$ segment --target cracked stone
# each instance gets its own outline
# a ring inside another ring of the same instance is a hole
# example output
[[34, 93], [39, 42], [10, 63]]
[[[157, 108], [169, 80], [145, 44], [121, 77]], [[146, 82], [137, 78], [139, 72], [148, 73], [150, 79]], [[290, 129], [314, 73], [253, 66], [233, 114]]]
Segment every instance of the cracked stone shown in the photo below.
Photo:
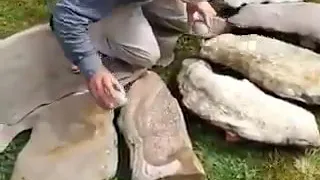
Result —
[[208, 63], [199, 59], [186, 59], [178, 76], [179, 89], [183, 97], [182, 102], [187, 108], [197, 114], [202, 118], [214, 125], [241, 137], [247, 139], [255, 141], [280, 145], [295, 145], [303, 147], [308, 146], [320, 146], [320, 138], [318, 128], [313, 114], [302, 108], [285, 101], [266, 94], [253, 84], [246, 79], [238, 80], [230, 76], [214, 73]]
[[8, 37], [8, 38], [2, 40], [0, 50], [2, 66], [0, 66], [0, 76], [1, 80], [0, 91], [0, 107], [1, 118], [0, 123], [13, 125], [17, 123], [28, 113], [41, 104], [49, 103], [71, 92], [73, 92], [83, 88], [82, 84], [84, 84], [83, 80], [79, 77], [70, 73], [68, 61], [64, 56], [63, 53], [50, 30], [48, 24], [36, 26], [31, 28]]
[[[5, 39], [1, 40], [0, 49], [2, 65], [0, 68], [1, 81], [3, 82], [0, 86], [0, 113], [1, 117], [0, 123], [1, 127], [0, 132], [0, 141], [1, 145], [0, 150], [1, 152], [15, 136], [22, 131], [33, 127], [34, 121], [31, 117], [35, 117], [32, 113], [38, 109], [48, 105], [71, 93], [84, 90], [86, 87], [82, 76], [71, 74], [69, 61], [65, 58], [64, 54], [51, 31], [48, 24], [41, 24], [13, 35]], [[103, 58], [102, 60], [104, 64], [115, 76], [123, 87], [137, 79], [146, 72], [145, 68], [133, 67], [127, 63], [117, 60], [107, 60]], [[27, 116], [32, 116], [27, 119], [24, 118]]]

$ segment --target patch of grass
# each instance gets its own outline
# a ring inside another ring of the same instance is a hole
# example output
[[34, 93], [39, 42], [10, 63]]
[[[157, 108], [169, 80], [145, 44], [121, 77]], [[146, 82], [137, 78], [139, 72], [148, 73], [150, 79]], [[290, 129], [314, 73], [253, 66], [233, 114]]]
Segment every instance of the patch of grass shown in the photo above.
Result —
[[304, 2], [311, 2], [316, 3], [320, 3], [320, 0], [307, 0]]
[[0, 38], [3, 38], [13, 33], [14, 33], [31, 26], [37, 23], [42, 22], [46, 20], [48, 16], [47, 9], [45, 5], [45, 0], [1, 0], [0, 3]]
[[19, 153], [23, 148], [27, 142], [30, 136], [30, 130], [26, 131], [25, 131], [16, 136], [15, 138], [4, 151], [0, 153], [0, 180], [10, 180], [10, 179], [14, 165], [15, 162]]

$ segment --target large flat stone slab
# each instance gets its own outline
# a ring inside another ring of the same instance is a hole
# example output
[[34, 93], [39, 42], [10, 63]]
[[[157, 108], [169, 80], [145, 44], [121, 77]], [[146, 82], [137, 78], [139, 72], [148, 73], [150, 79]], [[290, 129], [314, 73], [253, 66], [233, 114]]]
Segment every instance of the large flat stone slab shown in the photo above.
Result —
[[253, 4], [243, 7], [239, 12], [239, 13], [229, 18], [228, 17], [228, 22], [237, 26], [241, 28], [260, 28], [285, 33], [295, 33], [303, 37], [307, 37], [316, 42], [320, 43], [320, 25], [319, 21], [320, 13], [320, 4], [314, 3], [309, 3], [299, 2], [297, 3], [286, 3], [264, 4]]
[[[50, 29], [49, 24], [41, 24], [18, 33], [0, 41], [1, 66], [0, 67], [0, 81], [2, 82], [0, 86], [0, 124], [14, 125], [21, 121], [27, 114], [42, 105], [50, 103], [68, 94], [80, 90], [87, 88], [81, 75], [75, 75], [71, 73], [69, 61], [65, 57], [63, 52]], [[101, 58], [104, 64], [115, 76], [123, 86], [135, 80], [147, 70], [133, 67], [127, 63], [116, 59], [112, 60]], [[18, 125], [22, 127], [25, 125]]]
[[25, 121], [29, 121], [33, 119], [34, 123], [30, 140], [18, 156], [13, 172], [11, 180], [58, 180], [68, 180], [72, 179], [83, 180], [98, 180], [107, 179], [113, 177], [116, 172], [118, 159], [117, 144], [117, 136], [113, 124], [113, 110], [103, 110], [96, 105], [89, 93], [79, 94], [69, 96], [46, 107], [38, 110], [26, 118]]
[[42, 24], [13, 35], [0, 41], [0, 52], [1, 56], [0, 60], [1, 64], [0, 69], [0, 81], [2, 82], [0, 86], [0, 111], [1, 117], [0, 123], [11, 124], [15, 124], [24, 116], [36, 107], [42, 104], [49, 103], [69, 93], [82, 88], [83, 80], [78, 76], [70, 73], [68, 61], [64, 56], [61, 49], [50, 30], [48, 24]]
[[320, 55], [306, 49], [302, 48], [274, 39], [256, 35], [244, 35], [240, 36], [229, 34], [223, 34], [204, 43], [200, 53], [202, 57], [207, 58], [213, 62], [227, 66], [241, 73], [251, 81], [268, 90], [282, 97], [298, 100], [310, 104], [320, 104]]
[[320, 146], [320, 138], [318, 129], [314, 115], [304, 109], [283, 100], [268, 95], [246, 79], [238, 80], [230, 76], [217, 74], [212, 71], [210, 66], [202, 60], [196, 59], [187, 59], [183, 61], [183, 66], [178, 76], [179, 89], [183, 97], [182, 101], [185, 106], [192, 111], [197, 114], [202, 118], [215, 125], [246, 139], [267, 143], [281, 145], [316, 146]]
[[130, 165], [132, 169], [132, 180], [178, 179], [191, 179], [198, 180], [205, 178], [203, 168], [192, 149], [192, 145], [189, 138], [182, 112], [176, 99], [170, 93], [165, 84], [157, 74], [149, 71], [148, 74], [135, 82], [128, 93], [128, 104], [122, 108], [119, 119], [119, 127], [125, 138], [130, 150]]

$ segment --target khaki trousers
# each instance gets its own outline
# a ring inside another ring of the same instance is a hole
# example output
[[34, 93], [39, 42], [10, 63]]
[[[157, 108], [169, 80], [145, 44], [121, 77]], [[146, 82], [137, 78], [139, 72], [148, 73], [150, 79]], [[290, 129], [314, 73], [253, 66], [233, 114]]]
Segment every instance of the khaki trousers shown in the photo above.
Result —
[[187, 31], [187, 23], [186, 4], [179, 0], [154, 0], [143, 4], [132, 4], [121, 7], [115, 9], [110, 16], [90, 25], [89, 30], [90, 36], [94, 44], [99, 51], [112, 57], [118, 58], [131, 64], [149, 68], [150, 67], [156, 64], [167, 65], [173, 60], [173, 51], [177, 40], [181, 34]]

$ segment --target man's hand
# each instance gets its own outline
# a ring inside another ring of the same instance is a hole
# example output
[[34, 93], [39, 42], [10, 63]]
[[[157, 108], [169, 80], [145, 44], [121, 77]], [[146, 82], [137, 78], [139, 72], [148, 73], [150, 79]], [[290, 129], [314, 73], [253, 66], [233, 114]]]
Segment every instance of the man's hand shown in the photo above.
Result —
[[204, 21], [207, 26], [210, 27], [211, 27], [212, 19], [216, 16], [216, 12], [209, 2], [205, 1], [201, 1], [203, 2], [191, 3], [187, 3], [187, 7], [188, 21], [189, 25], [192, 25], [196, 21]]
[[110, 109], [115, 108], [118, 104], [116, 97], [117, 92], [115, 91], [119, 91], [119, 87], [121, 86], [116, 79], [106, 68], [102, 67], [101, 68], [100, 70], [99, 70], [87, 81], [89, 90], [95, 99], [98, 105], [105, 109]]

